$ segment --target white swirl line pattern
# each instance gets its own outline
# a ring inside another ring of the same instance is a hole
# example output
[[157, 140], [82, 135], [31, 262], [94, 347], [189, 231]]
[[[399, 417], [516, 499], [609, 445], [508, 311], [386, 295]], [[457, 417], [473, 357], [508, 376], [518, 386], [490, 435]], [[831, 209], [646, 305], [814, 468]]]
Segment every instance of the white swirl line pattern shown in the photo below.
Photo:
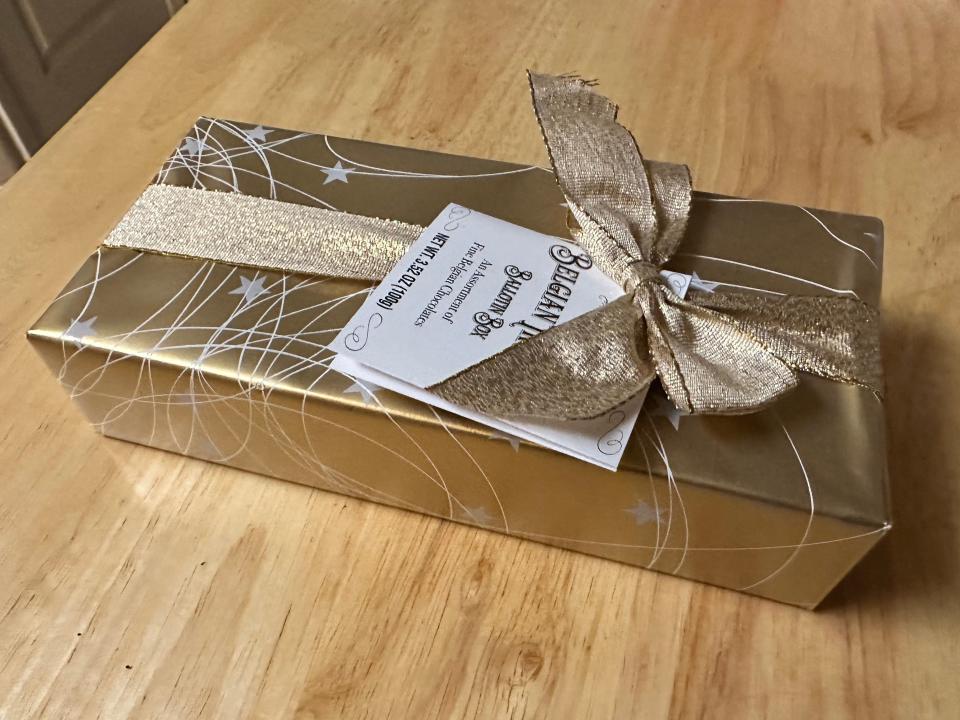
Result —
[[[790, 203], [785, 203], [785, 205], [796, 208], [804, 213], [814, 220], [829, 236], [837, 242], [861, 254], [875, 270], [879, 271], [879, 267], [875, 260], [862, 248], [845, 240], [840, 237], [832, 230], [816, 215], [807, 208], [802, 206]], [[701, 196], [695, 196], [693, 200], [701, 202], [726, 203], [763, 203], [764, 201], [752, 198], [724, 198]], [[874, 233], [863, 233], [867, 236], [877, 237]]]
[[837, 294], [848, 295], [859, 299], [859, 295], [853, 289], [836, 288], [797, 276], [735, 260], [700, 254], [685, 252], [679, 252], [674, 254], [677, 256], [690, 257], [749, 268], [761, 272], [773, 274], [828, 291]]
[[801, 456], [792, 437], [783, 422], [778, 418], [779, 425], [785, 435], [798, 462], [802, 473], [809, 499], [810, 507], [808, 518], [801, 539], [797, 545], [781, 565], [767, 575], [753, 583], [739, 588], [743, 591], [755, 588], [771, 580], [783, 572], [794, 559], [805, 544], [811, 530], [815, 516], [815, 502], [812, 484]]
[[669, 535], [673, 512], [672, 505], [672, 497], [675, 493], [680, 510], [683, 523], [683, 533], [684, 541], [681, 556], [677, 564], [670, 572], [675, 575], [680, 570], [686, 559], [689, 547], [689, 526], [686, 511], [678, 485], [674, 477], [662, 439], [650, 414], [644, 409], [644, 415], [654, 434], [655, 441], [644, 431], [664, 465], [670, 492], [670, 504], [668, 520], [667, 535]]

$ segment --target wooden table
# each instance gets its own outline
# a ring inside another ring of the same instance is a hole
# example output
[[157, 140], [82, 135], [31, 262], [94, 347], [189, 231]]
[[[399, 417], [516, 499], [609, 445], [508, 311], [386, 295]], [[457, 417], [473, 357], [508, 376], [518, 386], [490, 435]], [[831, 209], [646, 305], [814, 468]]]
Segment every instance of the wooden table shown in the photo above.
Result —
[[[947, 3], [666, 3], [617, 0], [465, 3], [448, 0], [353, 2], [199, 0], [191, 3], [1, 191], [0, 204], [0, 650], [0, 717], [450, 718], [471, 717], [956, 717], [960, 709], [960, 561], [960, 445], [952, 436], [960, 422], [960, 82], [960, 13]], [[24, 341], [22, 333], [132, 201], [193, 119], [203, 114], [516, 161], [544, 161], [523, 78], [525, 67], [598, 76], [650, 156], [690, 162], [699, 188], [884, 216], [887, 226], [885, 317], [894, 531], [816, 614], [101, 438], [86, 426]]]

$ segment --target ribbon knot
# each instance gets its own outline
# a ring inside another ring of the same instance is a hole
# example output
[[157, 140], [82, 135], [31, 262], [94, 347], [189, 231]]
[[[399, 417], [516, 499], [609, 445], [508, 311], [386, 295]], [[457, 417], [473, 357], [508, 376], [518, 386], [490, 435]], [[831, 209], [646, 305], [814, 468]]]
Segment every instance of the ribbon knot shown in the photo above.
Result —
[[639, 288], [649, 283], [662, 281], [659, 268], [651, 263], [643, 260], [635, 260], [630, 263], [627, 278], [623, 284], [624, 291], [628, 294], [632, 294]]

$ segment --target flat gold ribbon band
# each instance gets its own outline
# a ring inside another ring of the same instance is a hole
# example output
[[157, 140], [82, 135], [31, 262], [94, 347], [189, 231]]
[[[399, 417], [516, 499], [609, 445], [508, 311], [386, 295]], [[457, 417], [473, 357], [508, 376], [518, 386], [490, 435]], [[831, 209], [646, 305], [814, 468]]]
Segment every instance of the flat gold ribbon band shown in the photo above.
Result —
[[104, 245], [282, 271], [380, 281], [395, 265], [423, 230], [421, 226], [232, 193], [162, 185], [150, 185], [105, 240]]
[[[601, 270], [624, 286], [626, 296], [509, 348], [429, 388], [445, 399], [490, 415], [574, 419], [596, 417], [635, 397], [657, 377], [676, 407], [688, 413], [735, 414], [757, 411], [796, 386], [799, 371], [881, 392], [883, 382], [879, 350], [879, 317], [875, 308], [849, 298], [810, 296], [767, 297], [759, 294], [693, 291], [683, 300], [661, 281], [658, 270], [675, 254], [685, 231], [692, 193], [690, 174], [685, 166], [644, 160], [631, 134], [616, 121], [617, 107], [577, 77], [529, 74], [533, 102], [557, 181], [578, 226], [571, 232]], [[229, 193], [156, 185], [149, 187], [105, 242], [109, 245], [286, 271], [374, 280], [384, 278], [423, 229], [419, 226]]]

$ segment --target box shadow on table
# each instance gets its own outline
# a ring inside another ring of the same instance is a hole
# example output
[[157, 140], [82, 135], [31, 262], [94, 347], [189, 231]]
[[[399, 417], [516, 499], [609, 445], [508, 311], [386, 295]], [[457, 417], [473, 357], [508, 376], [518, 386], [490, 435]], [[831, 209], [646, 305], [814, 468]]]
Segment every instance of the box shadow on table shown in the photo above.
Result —
[[905, 313], [885, 318], [883, 344], [886, 379], [886, 405], [890, 494], [893, 529], [820, 607], [826, 611], [843, 608], [854, 602], [863, 607], [888, 607], [892, 603], [928, 602], [930, 593], [951, 594], [960, 589], [960, 567], [955, 556], [957, 523], [951, 515], [958, 502], [957, 469], [951, 447], [955, 412], [942, 399], [950, 396], [946, 386], [952, 381], [948, 350], [943, 339], [925, 323], [913, 323]]

